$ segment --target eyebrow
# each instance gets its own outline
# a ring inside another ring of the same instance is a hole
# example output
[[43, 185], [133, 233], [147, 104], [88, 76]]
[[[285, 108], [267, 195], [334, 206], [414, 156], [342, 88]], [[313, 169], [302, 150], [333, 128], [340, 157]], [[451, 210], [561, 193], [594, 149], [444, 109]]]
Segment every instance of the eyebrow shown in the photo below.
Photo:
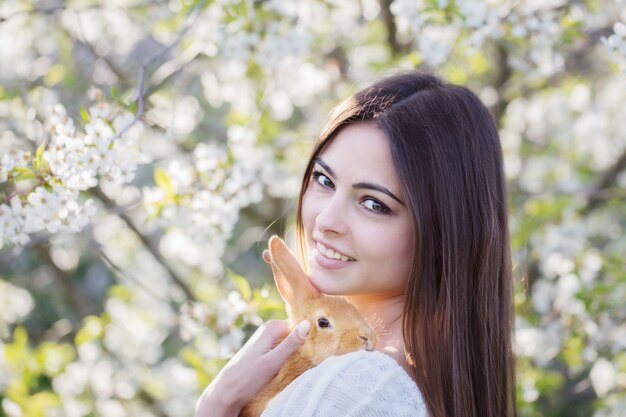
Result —
[[[404, 203], [388, 189], [386, 187], [376, 184], [365, 182], [360, 182], [352, 185], [353, 189], [368, 189], [378, 191], [383, 193], [395, 200], [402, 205], [405, 206], [407, 205]], [[337, 178], [336, 174], [330, 166], [324, 162], [321, 158], [318, 157], [314, 159], [314, 163], [319, 165], [333, 177]]]

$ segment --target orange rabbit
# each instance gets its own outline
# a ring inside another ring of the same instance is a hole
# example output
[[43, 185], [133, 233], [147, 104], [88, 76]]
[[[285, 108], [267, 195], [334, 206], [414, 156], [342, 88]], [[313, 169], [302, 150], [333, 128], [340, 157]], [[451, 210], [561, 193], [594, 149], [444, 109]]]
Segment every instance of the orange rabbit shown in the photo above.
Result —
[[306, 274], [291, 251], [279, 237], [274, 236], [269, 239], [269, 249], [264, 252], [263, 257], [271, 265], [276, 285], [285, 303], [288, 316], [292, 326], [304, 320], [309, 320], [312, 327], [303, 346], [292, 354], [283, 365], [279, 372], [242, 410], [238, 417], [259, 417], [271, 399], [302, 373], [317, 365], [330, 356], [342, 354], [362, 349], [372, 350], [374, 343], [374, 332], [354, 306], [341, 297], [324, 295], [311, 284]]

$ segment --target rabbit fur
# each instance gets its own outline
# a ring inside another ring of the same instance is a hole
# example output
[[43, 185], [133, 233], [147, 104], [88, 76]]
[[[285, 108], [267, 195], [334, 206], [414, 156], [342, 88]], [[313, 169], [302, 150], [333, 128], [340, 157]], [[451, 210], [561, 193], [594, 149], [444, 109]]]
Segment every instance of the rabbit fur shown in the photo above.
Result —
[[[239, 417], [258, 417], [266, 408], [270, 400], [297, 377], [307, 370], [317, 365], [330, 356], [342, 354], [362, 349], [372, 350], [375, 340], [374, 332], [354, 306], [343, 298], [323, 294], [310, 283], [307, 275], [282, 239], [273, 235], [269, 241], [269, 250], [264, 251], [263, 256], [266, 262], [270, 263], [277, 288], [286, 305], [287, 314], [292, 326], [304, 320], [309, 320], [311, 329], [303, 345], [288, 358], [277, 374], [240, 412]], [[330, 326], [324, 327], [327, 323], [322, 319], [327, 319]]]

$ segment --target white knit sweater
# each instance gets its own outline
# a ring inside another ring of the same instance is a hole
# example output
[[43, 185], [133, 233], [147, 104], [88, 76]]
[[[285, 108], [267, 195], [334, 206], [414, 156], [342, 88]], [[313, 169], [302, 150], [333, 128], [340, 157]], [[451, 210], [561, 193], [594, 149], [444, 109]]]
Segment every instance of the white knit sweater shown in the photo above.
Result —
[[261, 417], [417, 417], [427, 417], [426, 407], [417, 385], [394, 359], [384, 353], [378, 352], [357, 351], [343, 355], [330, 357], [317, 366], [307, 371], [297, 378], [271, 401]]

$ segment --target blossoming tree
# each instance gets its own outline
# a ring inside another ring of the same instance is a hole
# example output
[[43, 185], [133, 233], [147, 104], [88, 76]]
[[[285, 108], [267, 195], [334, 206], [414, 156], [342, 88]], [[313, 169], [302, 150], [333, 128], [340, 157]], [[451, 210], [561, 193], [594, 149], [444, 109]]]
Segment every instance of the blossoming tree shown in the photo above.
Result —
[[362, 83], [367, 84], [388, 68], [431, 68], [453, 82], [468, 84], [492, 110], [501, 132], [509, 187], [516, 283], [516, 343], [520, 415], [620, 416], [626, 408], [626, 267], [626, 203], [626, 105], [626, 2], [617, 0], [549, 1], [407, 0], [167, 0], [64, 1], [6, 0], [0, 4], [0, 416], [190, 416], [198, 394], [261, 321], [281, 314], [281, 304], [268, 281], [270, 273], [259, 258], [266, 238], [273, 233], [292, 235], [294, 202], [305, 158], [331, 107]]

